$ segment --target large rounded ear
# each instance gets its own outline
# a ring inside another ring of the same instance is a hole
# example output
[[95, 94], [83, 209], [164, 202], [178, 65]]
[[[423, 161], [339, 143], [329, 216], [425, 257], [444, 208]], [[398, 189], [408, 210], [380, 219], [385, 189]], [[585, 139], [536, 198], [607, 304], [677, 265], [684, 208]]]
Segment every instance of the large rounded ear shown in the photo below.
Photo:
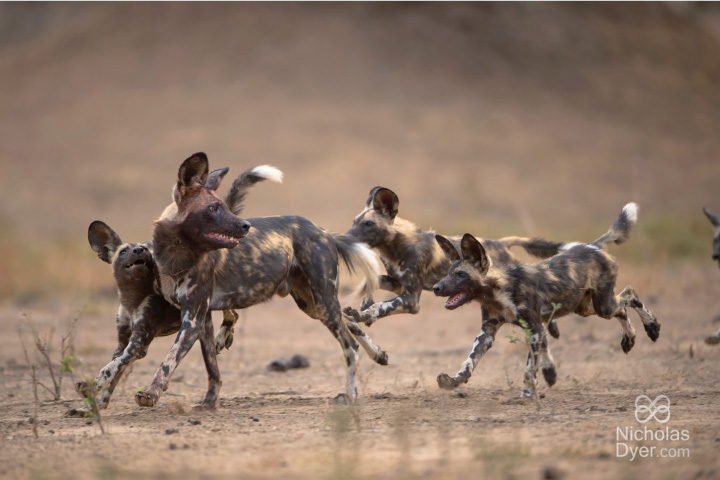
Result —
[[110, 264], [115, 251], [122, 243], [120, 238], [108, 225], [101, 221], [95, 221], [90, 224], [88, 231], [88, 240], [91, 247], [98, 255], [101, 260]]
[[440, 235], [435, 235], [436, 240], [449, 259], [453, 262], [457, 261], [461, 259], [460, 255], [458, 251], [452, 243], [446, 238]]
[[215, 170], [210, 173], [205, 184], [205, 188], [209, 190], [215, 191], [220, 185], [222, 180], [229, 170], [229, 166], [224, 168]]
[[379, 213], [387, 218], [391, 221], [394, 219], [398, 212], [399, 200], [396, 194], [392, 191], [383, 187], [376, 187], [371, 190], [366, 207], [371, 207]]
[[487, 255], [485, 249], [477, 239], [467, 232], [463, 237], [461, 243], [461, 250], [463, 259], [469, 262], [473, 265], [483, 274], [488, 272], [490, 265], [490, 260]]
[[720, 217], [719, 217], [715, 214], [705, 207], [703, 207], [703, 210], [705, 214], [708, 218], [712, 224], [716, 228], [720, 227]]
[[178, 202], [185, 194], [188, 188], [195, 187], [203, 187], [206, 183], [209, 169], [207, 157], [205, 153], [199, 152], [186, 159], [179, 168], [177, 187], [174, 193], [174, 199]]

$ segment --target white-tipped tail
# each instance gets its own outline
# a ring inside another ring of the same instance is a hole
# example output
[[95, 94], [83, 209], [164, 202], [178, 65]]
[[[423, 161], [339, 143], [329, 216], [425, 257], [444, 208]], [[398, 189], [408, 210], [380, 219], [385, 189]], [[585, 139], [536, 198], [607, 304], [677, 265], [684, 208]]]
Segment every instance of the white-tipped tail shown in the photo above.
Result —
[[637, 221], [637, 217], [639, 209], [638, 205], [634, 201], [624, 206], [622, 210], [625, 214], [627, 218], [631, 223], [635, 224]]
[[263, 165], [255, 167], [251, 170], [252, 174], [262, 178], [266, 180], [278, 183], [282, 183], [284, 175], [282, 171], [272, 166], [268, 165]]
[[363, 277], [363, 282], [358, 286], [354, 292], [354, 296], [364, 298], [372, 295], [379, 287], [379, 278], [381, 274], [380, 263], [377, 254], [364, 243], [357, 243], [352, 245], [353, 261], [353, 265], [356, 270], [360, 270]]

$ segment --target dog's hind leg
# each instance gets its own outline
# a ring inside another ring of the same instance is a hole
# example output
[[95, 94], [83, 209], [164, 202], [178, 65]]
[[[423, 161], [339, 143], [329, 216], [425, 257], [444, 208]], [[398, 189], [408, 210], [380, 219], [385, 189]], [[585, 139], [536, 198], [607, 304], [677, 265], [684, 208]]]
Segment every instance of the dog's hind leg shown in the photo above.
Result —
[[374, 343], [370, 337], [364, 332], [358, 324], [351, 322], [345, 322], [348, 329], [372, 360], [381, 365], [388, 365], [388, 357], [387, 353]]
[[658, 339], [660, 331], [660, 325], [653, 313], [649, 311], [641, 301], [631, 286], [626, 286], [624, 290], [618, 295], [618, 298], [625, 300], [629, 306], [637, 312], [641, 319], [646, 332], [649, 338], [654, 342]]
[[195, 408], [214, 409], [217, 401], [220, 389], [222, 385], [217, 359], [216, 346], [214, 338], [214, 330], [210, 313], [208, 313], [205, 320], [205, 326], [204, 331], [200, 337], [201, 348], [204, 361], [208, 375], [208, 390], [202, 404]]
[[627, 354], [633, 347], [635, 342], [636, 334], [635, 330], [631, 322], [628, 317], [625, 309], [621, 310], [615, 316], [618, 320], [620, 324], [623, 331], [623, 336], [621, 341], [621, 345], [623, 352]]
[[655, 342], [659, 336], [660, 325], [656, 318], [643, 304], [637, 296], [631, 286], [627, 286], [621, 293], [615, 296], [612, 291], [614, 282], [607, 282], [604, 287], [592, 292], [592, 302], [594, 310], [598, 316], [607, 319], [615, 317], [619, 319], [623, 327], [624, 337], [630, 332], [624, 330], [628, 327], [625, 321], [628, 315], [624, 312], [628, 305], [635, 310], [639, 315], [649, 338]]
[[234, 336], [234, 327], [239, 317], [238, 313], [234, 310], [223, 310], [223, 322], [215, 337], [216, 351], [218, 355], [223, 349], [229, 349], [233, 342]]
[[468, 357], [463, 363], [461, 368], [456, 375], [452, 377], [444, 373], [438, 375], [437, 382], [439, 387], [446, 390], [451, 390], [468, 381], [481, 358], [493, 345], [495, 336], [498, 330], [505, 323], [496, 319], [486, 318], [483, 310], [483, 320], [482, 329], [480, 333], [476, 338], [472, 349]]

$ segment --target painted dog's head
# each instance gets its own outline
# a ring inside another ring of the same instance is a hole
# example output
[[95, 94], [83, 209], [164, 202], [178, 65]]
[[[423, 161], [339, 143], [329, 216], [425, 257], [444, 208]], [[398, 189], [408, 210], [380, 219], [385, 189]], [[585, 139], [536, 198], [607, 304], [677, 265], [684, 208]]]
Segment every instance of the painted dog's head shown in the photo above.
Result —
[[375, 187], [370, 191], [365, 208], [354, 220], [351, 228], [347, 234], [372, 247], [376, 247], [385, 243], [392, 236], [393, 230], [392, 228], [393, 222], [398, 212], [399, 200], [396, 194], [387, 188], [381, 187]]
[[720, 217], [712, 212], [708, 208], [703, 207], [703, 211], [710, 221], [714, 229], [714, 233], [712, 254], [712, 258], [718, 262], [718, 266], [720, 269]]
[[219, 198], [215, 192], [228, 171], [227, 167], [209, 173], [208, 160], [204, 153], [196, 153], [184, 161], [178, 170], [178, 179], [173, 195], [177, 209], [170, 218], [181, 235], [202, 250], [208, 251], [224, 248], [234, 248], [242, 238], [249, 234], [250, 223], [234, 215], [223, 200]]
[[97, 253], [100, 259], [112, 265], [114, 278], [119, 288], [131, 285], [143, 286], [155, 281], [156, 268], [151, 249], [151, 244], [147, 242], [143, 244], [133, 243], [123, 243], [120, 238], [108, 225], [101, 221], [95, 221], [90, 224], [88, 231], [88, 240], [92, 249]]
[[460, 242], [461, 251], [459, 252], [449, 240], [439, 234], [435, 236], [438, 243], [452, 263], [447, 275], [433, 287], [433, 291], [436, 296], [449, 297], [445, 304], [445, 308], [451, 310], [463, 305], [474, 299], [482, 300], [492, 293], [492, 286], [488, 284], [486, 276], [491, 266], [491, 260], [487, 255], [483, 246], [470, 234], [465, 234]]

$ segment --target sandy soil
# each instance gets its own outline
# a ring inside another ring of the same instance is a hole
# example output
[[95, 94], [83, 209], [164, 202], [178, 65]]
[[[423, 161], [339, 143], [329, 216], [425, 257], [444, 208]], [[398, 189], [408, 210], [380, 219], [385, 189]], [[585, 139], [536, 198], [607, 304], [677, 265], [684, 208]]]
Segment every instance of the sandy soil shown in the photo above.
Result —
[[[0, 393], [0, 426], [3, 442], [0, 475], [7, 478], [125, 478], [138, 475], [148, 478], [216, 478], [234, 476], [254, 478], [456, 478], [481, 475], [485, 478], [540, 478], [548, 466], [572, 478], [635, 478], [639, 475], [663, 478], [718, 478], [720, 445], [719, 371], [720, 349], [703, 345], [702, 336], [715, 329], [708, 314], [716, 309], [717, 273], [709, 268], [701, 275], [694, 271], [626, 272], [621, 281], [633, 281], [663, 325], [660, 338], [655, 345], [640, 330], [635, 348], [626, 356], [620, 349], [620, 327], [612, 320], [568, 318], [560, 321], [561, 338], [550, 343], [559, 368], [559, 381], [552, 389], [541, 383], [541, 408], [517, 400], [527, 348], [505, 337], [520, 334], [505, 326], [498, 343], [483, 360], [468, 384], [454, 392], [439, 391], [434, 379], [441, 372], [455, 373], [479, 329], [479, 309], [475, 304], [451, 313], [444, 311], [440, 300], [425, 295], [420, 315], [389, 318], [370, 329], [371, 336], [391, 354], [388, 367], [375, 366], [363, 353], [359, 373], [359, 402], [354, 408], [330, 404], [330, 398], [343, 389], [344, 373], [339, 347], [319, 323], [306, 317], [285, 299], [248, 310], [234, 346], [219, 357], [224, 381], [219, 408], [213, 413], [191, 411], [203, 396], [206, 382], [200, 352], [194, 350], [179, 368], [166, 395], [155, 410], [139, 409], [132, 399], [134, 391], [148, 383], [171, 342], [170, 338], [156, 340], [147, 358], [138, 362], [101, 416], [107, 435], [84, 419], [62, 417], [66, 409], [81, 406], [68, 385], [63, 392], [67, 403], [42, 404], [39, 411], [39, 439], [34, 441], [29, 418], [34, 413], [27, 378], [14, 328], [20, 324], [19, 313], [3, 311], [3, 316], [17, 318], [3, 323], [3, 384]], [[689, 449], [690, 458], [617, 458], [617, 428], [644, 428], [635, 418], [635, 398], [643, 393], [653, 399], [664, 393], [671, 401], [671, 420], [664, 425], [651, 420], [647, 427], [688, 430], [690, 439], [678, 442], [632, 441], [627, 444]], [[95, 307], [104, 314], [81, 315], [76, 344], [81, 363], [77, 376], [92, 374], [108, 361], [113, 349], [112, 303], [102, 301]], [[307, 369], [278, 373], [265, 370], [270, 360], [295, 353], [306, 354], [312, 365]], [[678, 277], [698, 286], [664, 292], [651, 285], [672, 283]], [[34, 316], [39, 327], [50, 328], [58, 317], [47, 313]]]

